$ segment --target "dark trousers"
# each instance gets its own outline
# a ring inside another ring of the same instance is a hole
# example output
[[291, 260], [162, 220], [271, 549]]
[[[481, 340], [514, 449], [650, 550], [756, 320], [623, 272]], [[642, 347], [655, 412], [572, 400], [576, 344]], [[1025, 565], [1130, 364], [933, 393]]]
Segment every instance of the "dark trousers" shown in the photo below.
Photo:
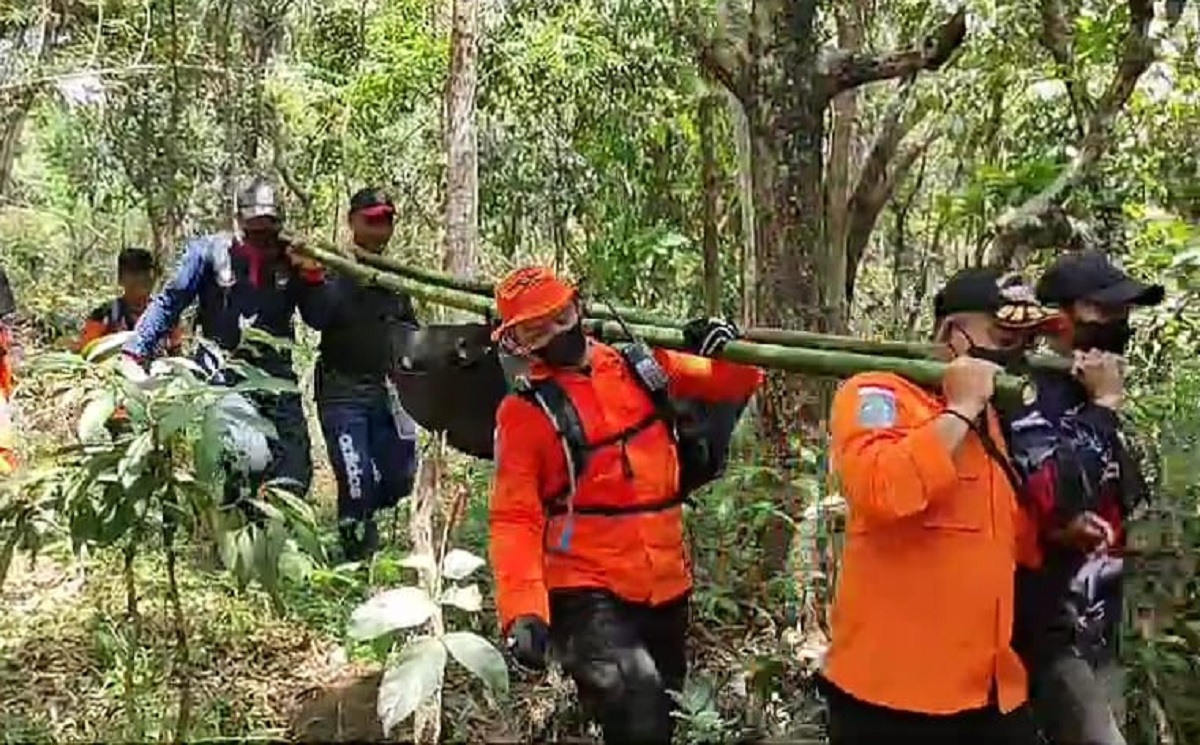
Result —
[[[377, 402], [318, 402], [319, 417], [338, 488], [337, 507], [344, 543], [351, 553], [372, 552], [377, 541], [373, 517], [378, 510], [396, 506], [400, 499], [412, 493], [417, 465], [416, 440], [401, 438], [390, 408], [385, 399]], [[356, 542], [364, 545], [355, 549]]]
[[1032, 697], [1034, 709], [1043, 733], [1052, 745], [1125, 745], [1126, 741], [1121, 731], [1120, 722], [1124, 715], [1122, 673], [1119, 661], [1109, 655], [1098, 661], [1090, 661], [1069, 648], [1031, 670]]
[[299, 394], [254, 394], [249, 397], [262, 415], [275, 425], [277, 436], [268, 440], [271, 460], [265, 471], [246, 474], [231, 472], [226, 480], [225, 488], [226, 504], [233, 504], [248, 496], [253, 498], [263, 483], [277, 479], [277, 485], [301, 498], [305, 497], [311, 485], [312, 473], [312, 464], [308, 431]]
[[829, 745], [908, 745], [918, 743], [925, 745], [1039, 745], [1039, 737], [1029, 708], [1025, 705], [1005, 715], [994, 706], [947, 715], [932, 715], [894, 710], [865, 702], [855, 698], [826, 681], [821, 681], [821, 688], [827, 700]]
[[687, 666], [686, 649], [689, 603], [687, 596], [660, 606], [630, 603], [600, 589], [555, 590], [550, 594], [551, 630], [556, 655], [576, 684], [583, 707], [601, 724], [605, 744], [670, 743], [674, 728], [672, 713], [676, 703], [667, 691], [682, 691]]

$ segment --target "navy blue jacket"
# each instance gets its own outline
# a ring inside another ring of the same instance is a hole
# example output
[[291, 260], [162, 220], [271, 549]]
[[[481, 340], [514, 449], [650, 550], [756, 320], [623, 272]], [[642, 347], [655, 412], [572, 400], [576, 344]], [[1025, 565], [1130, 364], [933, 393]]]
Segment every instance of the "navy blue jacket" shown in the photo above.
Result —
[[[1121, 439], [1119, 419], [1112, 410], [1092, 404], [1079, 382], [1063, 373], [1034, 373], [1037, 400], [1006, 416], [1005, 431], [1011, 455], [1024, 482], [1021, 497], [1023, 508], [1035, 519], [1042, 537], [1043, 566], [1036, 570], [1021, 569], [1017, 575], [1014, 646], [1034, 666], [1070, 648], [1088, 657], [1115, 652], [1122, 609], [1123, 550], [1125, 543], [1124, 520], [1135, 504], [1146, 498], [1146, 489], [1136, 462], [1130, 457]], [[1106, 554], [1090, 556], [1044, 538], [1087, 510], [1105, 518], [1114, 528], [1116, 543]]]
[[[323, 272], [300, 272], [283, 255], [269, 261], [257, 250], [239, 242], [229, 233], [197, 237], [187, 244], [175, 274], [159, 294], [155, 295], [137, 323], [133, 338], [125, 345], [125, 351], [141, 359], [151, 358], [156, 347], [193, 302], [198, 302], [198, 324], [204, 335], [224, 350], [234, 350], [241, 341], [243, 325], [289, 340], [294, 340], [294, 313], [298, 308], [305, 322], [318, 327], [323, 324], [329, 307], [323, 295], [325, 281]], [[245, 360], [271, 375], [292, 380], [296, 378], [289, 351], [260, 347], [257, 354], [245, 356]]]

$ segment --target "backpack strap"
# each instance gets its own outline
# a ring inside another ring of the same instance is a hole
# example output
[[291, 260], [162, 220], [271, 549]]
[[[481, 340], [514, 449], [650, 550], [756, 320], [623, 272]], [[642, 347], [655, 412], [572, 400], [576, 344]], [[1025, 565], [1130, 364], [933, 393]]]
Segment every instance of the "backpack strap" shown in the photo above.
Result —
[[108, 313], [107, 326], [109, 333], [113, 333], [121, 331], [128, 330], [128, 327], [120, 298], [114, 298], [110, 304]]
[[568, 468], [568, 483], [544, 502], [547, 516], [573, 515], [571, 514], [613, 516], [661, 511], [681, 504], [683, 500], [674, 497], [651, 504], [614, 506], [608, 505], [574, 505], [574, 495], [579, 481], [586, 469], [592, 452], [601, 448], [625, 443], [629, 439], [662, 420], [657, 410], [630, 427], [594, 442], [589, 441], [577, 409], [561, 386], [550, 379], [532, 380], [521, 378], [515, 393], [530, 402], [547, 414], [562, 445]]

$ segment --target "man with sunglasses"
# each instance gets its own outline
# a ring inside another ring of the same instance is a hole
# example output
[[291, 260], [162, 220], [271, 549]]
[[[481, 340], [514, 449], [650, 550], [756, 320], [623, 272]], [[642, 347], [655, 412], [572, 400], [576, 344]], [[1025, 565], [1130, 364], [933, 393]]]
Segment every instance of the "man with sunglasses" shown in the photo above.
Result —
[[1033, 703], [1045, 735], [1056, 745], [1125, 745], [1121, 727], [1124, 709], [1118, 646], [1122, 608], [1124, 521], [1132, 509], [1147, 498], [1147, 489], [1137, 464], [1123, 445], [1118, 412], [1124, 400], [1124, 353], [1132, 334], [1129, 319], [1131, 309], [1156, 305], [1164, 299], [1164, 288], [1132, 279], [1100, 253], [1088, 251], [1059, 256], [1037, 284], [1037, 298], [1045, 304], [1059, 307], [1065, 320], [1050, 337], [1050, 345], [1057, 353], [1075, 357], [1072, 373], [1032, 372], [1037, 400], [1010, 414], [1007, 432], [1012, 454], [1024, 481], [1023, 507], [1036, 524], [1043, 561], [1039, 568], [1018, 571], [1014, 643], [1030, 672]]
[[[525, 367], [514, 392], [503, 400], [496, 415], [495, 474], [490, 503], [490, 552], [496, 577], [498, 614], [514, 658], [526, 667], [544, 669], [551, 643], [589, 712], [601, 723], [605, 743], [670, 743], [673, 727], [671, 691], [681, 691], [686, 671], [686, 636], [692, 579], [683, 528], [680, 443], [650, 391], [666, 391], [670, 396], [712, 402], [745, 402], [762, 383], [760, 369], [711, 358], [738, 333], [728, 321], [701, 318], [687, 325], [683, 334], [694, 354], [608, 346], [585, 335], [576, 290], [546, 268], [528, 267], [513, 271], [495, 287], [500, 324], [493, 338]], [[574, 427], [562, 430], [568, 406]], [[567, 434], [572, 429], [585, 436], [582, 443]]]
[[[331, 275], [326, 291], [325, 311], [313, 326], [322, 332], [315, 372], [314, 389], [322, 430], [337, 482], [339, 531], [345, 558], [351, 562], [368, 558], [378, 547], [377, 511], [394, 506], [412, 491], [417, 462], [415, 425], [402, 408], [385, 374], [393, 363], [396, 338], [419, 325], [409, 297], [360, 283], [347, 275]], [[350, 199], [348, 220], [354, 246], [363, 251], [380, 254], [392, 237], [395, 209], [390, 199], [379, 189], [362, 189]]]

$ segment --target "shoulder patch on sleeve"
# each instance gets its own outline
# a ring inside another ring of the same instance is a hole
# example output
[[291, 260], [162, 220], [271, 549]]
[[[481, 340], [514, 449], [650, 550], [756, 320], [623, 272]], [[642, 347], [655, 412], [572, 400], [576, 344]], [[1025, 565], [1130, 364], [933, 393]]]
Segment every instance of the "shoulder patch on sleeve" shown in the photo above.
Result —
[[864, 386], [858, 389], [858, 422], [860, 426], [871, 428], [883, 428], [893, 426], [897, 419], [897, 404], [895, 392], [888, 388], [876, 386]]

